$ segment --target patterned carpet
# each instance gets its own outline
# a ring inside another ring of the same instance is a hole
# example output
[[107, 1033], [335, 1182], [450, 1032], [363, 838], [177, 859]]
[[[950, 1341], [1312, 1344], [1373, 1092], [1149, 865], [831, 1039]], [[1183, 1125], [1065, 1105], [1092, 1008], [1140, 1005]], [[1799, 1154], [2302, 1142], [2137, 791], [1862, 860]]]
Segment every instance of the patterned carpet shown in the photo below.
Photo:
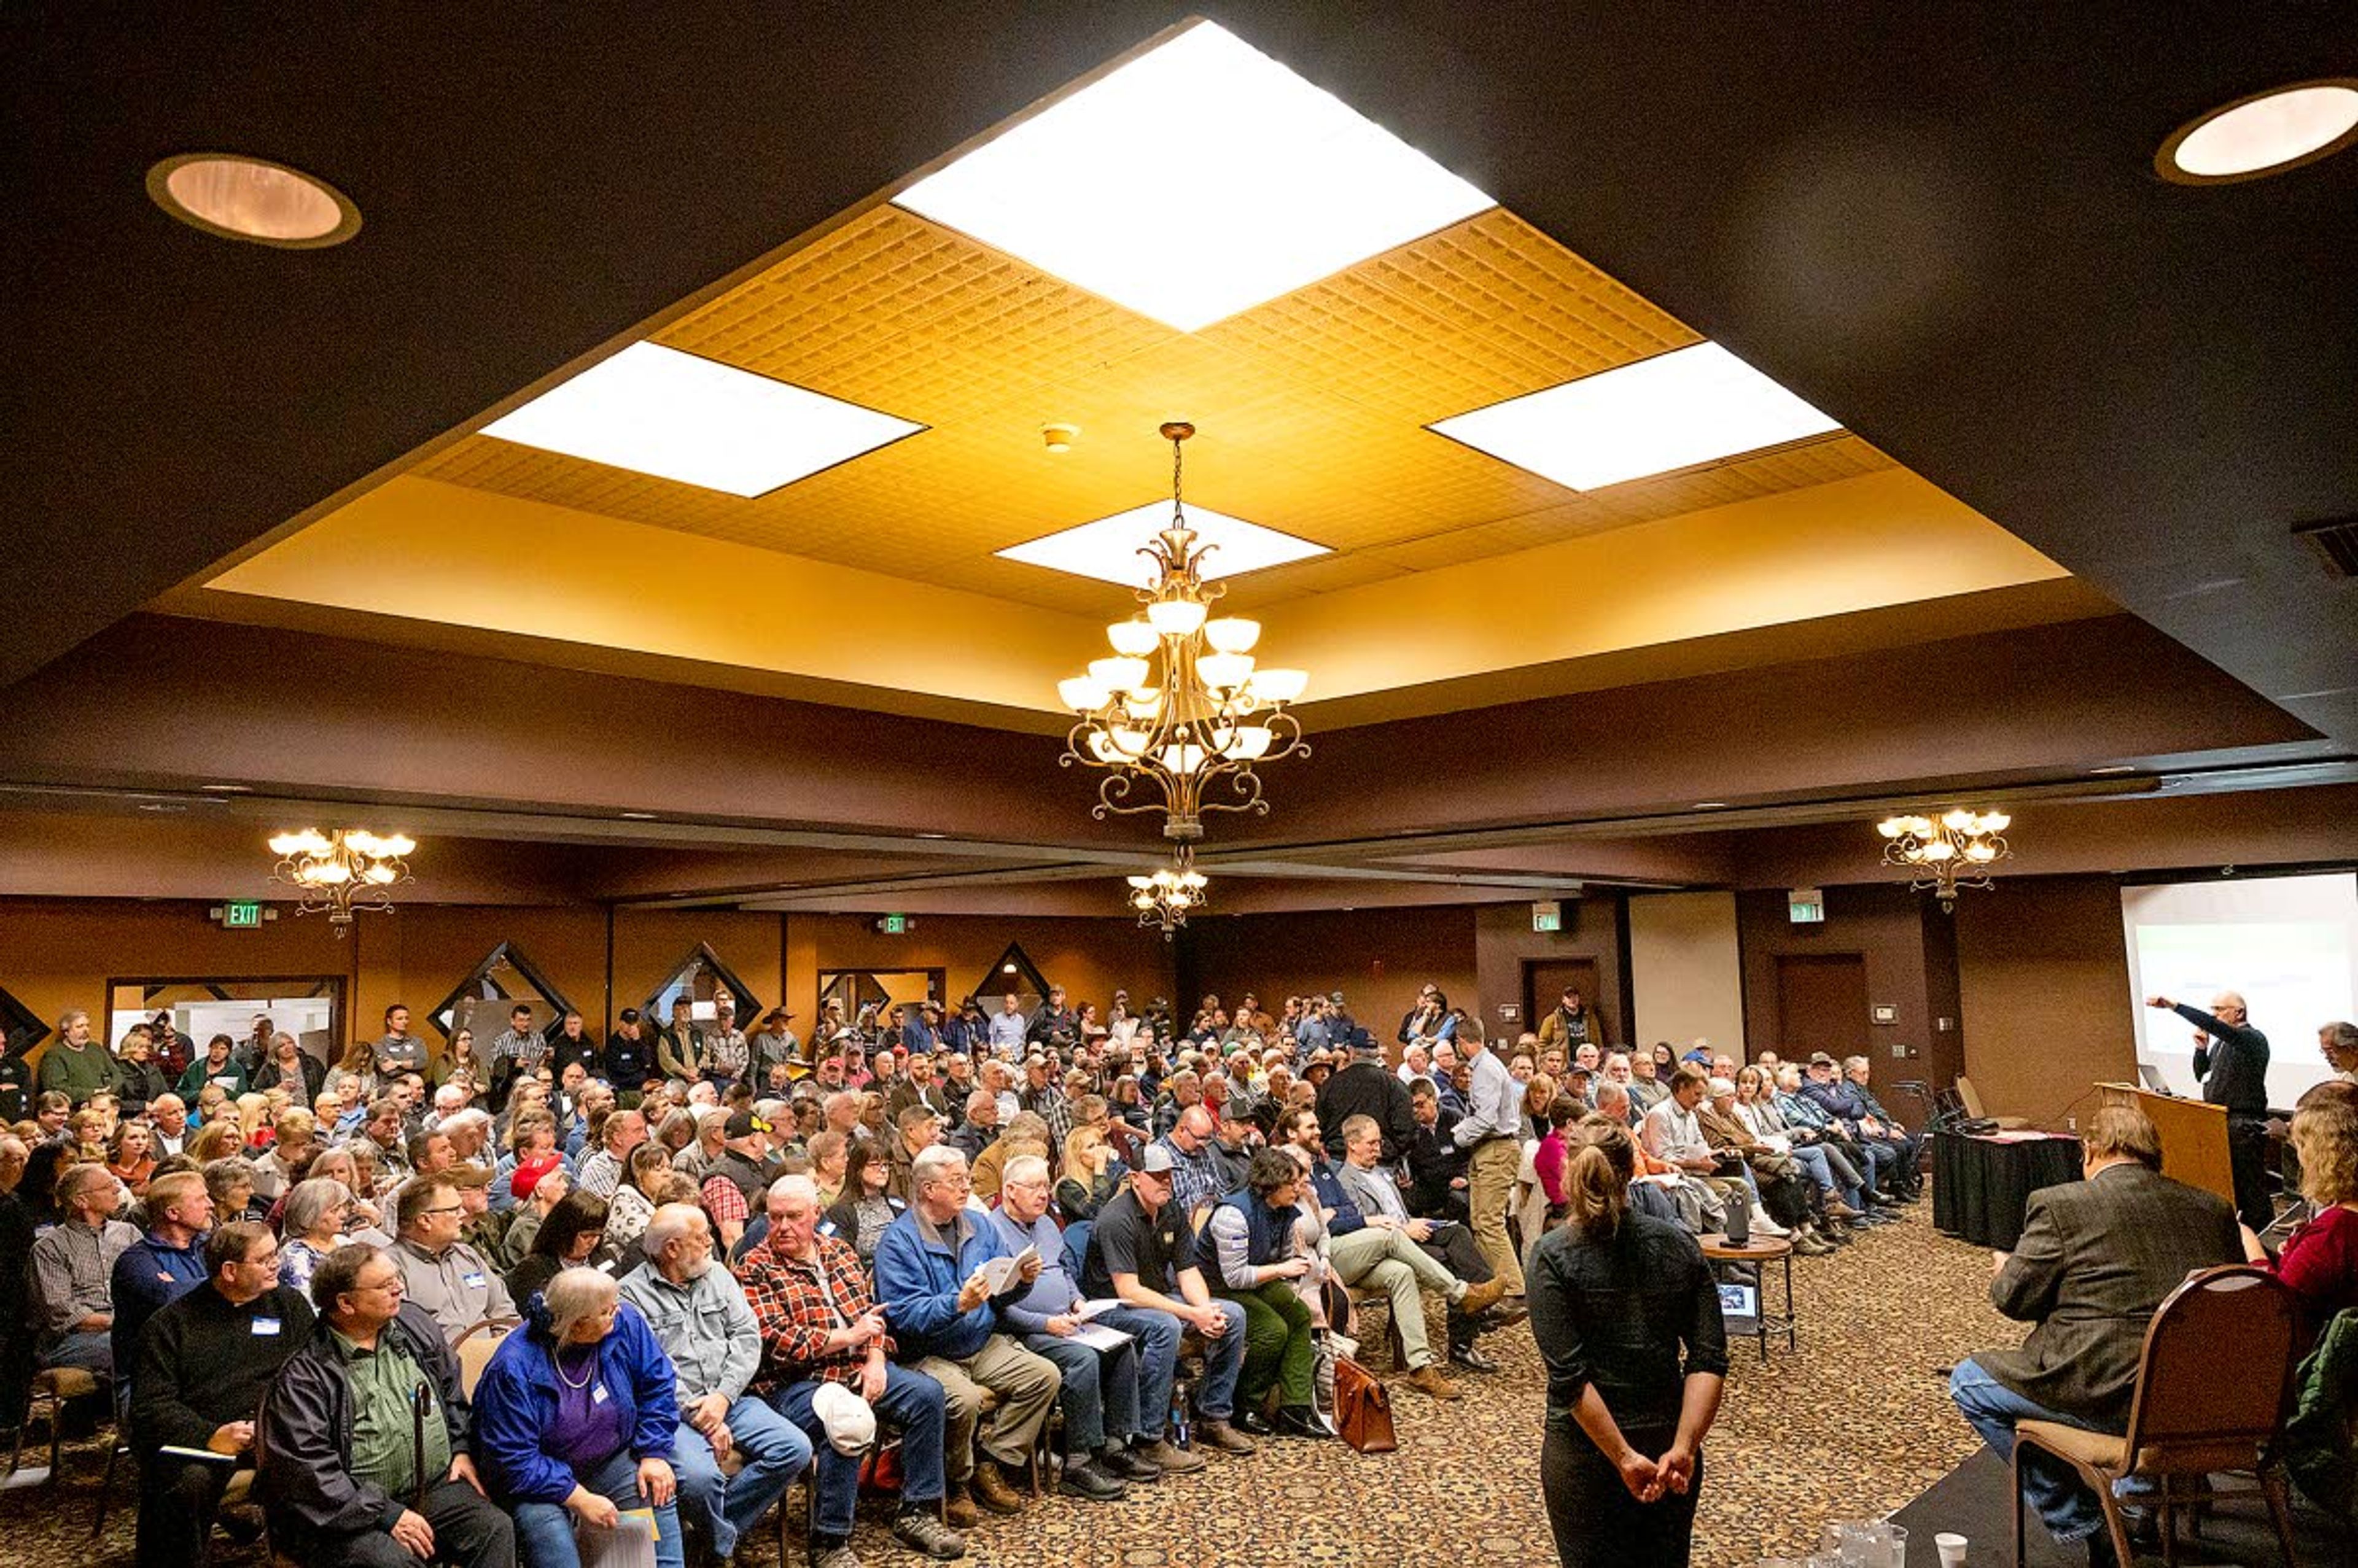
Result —
[[[1227, 1565], [1399, 1563], [1403, 1568], [1543, 1568], [1555, 1561], [1536, 1481], [1543, 1392], [1538, 1355], [1527, 1330], [1516, 1327], [1483, 1341], [1506, 1364], [1499, 1374], [1464, 1377], [1465, 1400], [1441, 1405], [1402, 1390], [1394, 1400], [1401, 1446], [1393, 1455], [1358, 1456], [1338, 1444], [1269, 1443], [1260, 1456], [1141, 1488], [1109, 1506], [1051, 1498], [1015, 1519], [988, 1519], [975, 1535], [979, 1558], [1001, 1568], [1217, 1568]], [[1838, 1256], [1794, 1263], [1801, 1348], [1790, 1353], [1778, 1339], [1765, 1368], [1751, 1340], [1736, 1344], [1727, 1398], [1706, 1453], [1711, 1468], [1699, 1511], [1696, 1568], [1746, 1568], [1764, 1555], [1803, 1555], [1827, 1519], [1874, 1516], [1899, 1507], [1957, 1465], [1975, 1445], [1931, 1370], [1979, 1347], [2019, 1342], [2020, 1331], [1987, 1308], [1988, 1254], [1932, 1232], [1929, 1201], [1909, 1210], [1909, 1222], [1870, 1232]], [[70, 1450], [59, 1486], [0, 1492], [0, 1567], [131, 1563], [134, 1508], [125, 1480], [101, 1542], [88, 1543], [103, 1454], [93, 1444]], [[863, 1523], [854, 1545], [870, 1563], [903, 1568], [921, 1561], [899, 1549], [881, 1526]], [[262, 1554], [217, 1536], [211, 1561], [221, 1568], [253, 1568]], [[1386, 1353], [1370, 1347], [1379, 1371], [1390, 1370]]]

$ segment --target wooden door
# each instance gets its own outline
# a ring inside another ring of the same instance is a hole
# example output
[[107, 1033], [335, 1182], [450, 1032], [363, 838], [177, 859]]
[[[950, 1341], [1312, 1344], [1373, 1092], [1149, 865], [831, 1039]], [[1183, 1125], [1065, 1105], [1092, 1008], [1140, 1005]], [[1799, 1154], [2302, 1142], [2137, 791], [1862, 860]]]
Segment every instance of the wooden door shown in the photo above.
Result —
[[1863, 954], [1780, 955], [1777, 959], [1779, 1000], [1776, 1051], [1782, 1059], [1805, 1063], [1810, 1053], [1823, 1051], [1839, 1059], [1854, 1054], [1869, 1054], [1870, 1016]]
[[1593, 1016], [1604, 1025], [1601, 1036], [1595, 1040], [1601, 1049], [1622, 1041], [1622, 1036], [1612, 1032], [1614, 1022], [1605, 1018], [1599, 1004], [1599, 970], [1596, 959], [1586, 957], [1525, 961], [1523, 968], [1523, 1021], [1518, 1027], [1499, 1029], [1498, 1033], [1509, 1044], [1516, 1034], [1525, 1031], [1536, 1032], [1541, 1022], [1559, 1005], [1563, 989], [1576, 985]]

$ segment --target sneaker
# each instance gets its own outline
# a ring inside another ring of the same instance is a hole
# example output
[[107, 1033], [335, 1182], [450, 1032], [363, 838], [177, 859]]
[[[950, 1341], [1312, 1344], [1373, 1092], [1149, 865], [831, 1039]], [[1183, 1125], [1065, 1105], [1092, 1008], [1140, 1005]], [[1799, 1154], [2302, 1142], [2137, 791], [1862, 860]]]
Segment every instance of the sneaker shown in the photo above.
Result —
[[1460, 1298], [1454, 1304], [1462, 1314], [1468, 1316], [1479, 1315], [1499, 1303], [1506, 1295], [1503, 1281], [1494, 1279], [1479, 1284], [1470, 1284]]
[[1775, 1238], [1783, 1238], [1791, 1233], [1786, 1228], [1777, 1224], [1761, 1207], [1756, 1206], [1751, 1209], [1750, 1227], [1752, 1234]]
[[1065, 1495], [1095, 1501], [1115, 1501], [1126, 1497], [1126, 1488], [1121, 1482], [1101, 1469], [1090, 1459], [1065, 1465], [1059, 1482], [1059, 1491]]
[[810, 1568], [863, 1568], [861, 1561], [847, 1543], [839, 1543], [822, 1549], [815, 1550], [810, 1558]]
[[1403, 1385], [1437, 1400], [1455, 1400], [1464, 1398], [1463, 1391], [1447, 1379], [1435, 1365], [1428, 1364], [1412, 1369], [1401, 1380]]
[[1098, 1454], [1097, 1467], [1119, 1480], [1149, 1483], [1161, 1480], [1162, 1468], [1140, 1452], [1119, 1443], [1113, 1443]]
[[1258, 1444], [1239, 1431], [1228, 1419], [1200, 1416], [1195, 1425], [1195, 1435], [1202, 1445], [1226, 1454], [1249, 1454], [1258, 1452]]
[[1163, 1438], [1132, 1447], [1131, 1457], [1151, 1463], [1163, 1476], [1197, 1473], [1206, 1468], [1207, 1462], [1202, 1454], [1181, 1448]]
[[965, 1537], [938, 1519], [929, 1505], [922, 1504], [902, 1509], [893, 1522], [892, 1532], [894, 1539], [920, 1553], [938, 1560], [950, 1561], [964, 1556], [967, 1550]]
[[1334, 1426], [1312, 1406], [1281, 1406], [1274, 1422], [1274, 1429], [1279, 1434], [1291, 1437], [1319, 1440], [1338, 1438], [1339, 1434]]

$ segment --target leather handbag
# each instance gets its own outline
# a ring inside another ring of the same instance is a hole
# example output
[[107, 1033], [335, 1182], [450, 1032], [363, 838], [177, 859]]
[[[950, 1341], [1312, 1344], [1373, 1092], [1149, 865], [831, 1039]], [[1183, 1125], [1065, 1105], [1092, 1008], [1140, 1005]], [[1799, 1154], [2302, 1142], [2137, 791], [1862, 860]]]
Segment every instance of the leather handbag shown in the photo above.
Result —
[[1335, 1362], [1335, 1396], [1340, 1435], [1358, 1453], [1390, 1453], [1398, 1448], [1388, 1389], [1363, 1365], [1350, 1357], [1337, 1356]]

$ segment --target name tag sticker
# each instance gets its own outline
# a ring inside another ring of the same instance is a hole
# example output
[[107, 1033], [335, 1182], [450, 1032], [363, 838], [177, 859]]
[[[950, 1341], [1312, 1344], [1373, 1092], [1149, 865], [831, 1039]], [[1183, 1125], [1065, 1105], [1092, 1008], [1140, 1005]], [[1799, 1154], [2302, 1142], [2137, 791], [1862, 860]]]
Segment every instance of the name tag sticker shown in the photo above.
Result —
[[282, 1331], [282, 1321], [276, 1317], [258, 1316], [252, 1320], [251, 1333], [256, 1336], [278, 1336]]
[[480, 1271], [462, 1274], [462, 1285], [470, 1289], [484, 1289], [487, 1282], [485, 1274]]
[[592, 1394], [593, 1403], [604, 1403], [609, 1398], [609, 1391], [606, 1386], [601, 1383], [595, 1387]]

